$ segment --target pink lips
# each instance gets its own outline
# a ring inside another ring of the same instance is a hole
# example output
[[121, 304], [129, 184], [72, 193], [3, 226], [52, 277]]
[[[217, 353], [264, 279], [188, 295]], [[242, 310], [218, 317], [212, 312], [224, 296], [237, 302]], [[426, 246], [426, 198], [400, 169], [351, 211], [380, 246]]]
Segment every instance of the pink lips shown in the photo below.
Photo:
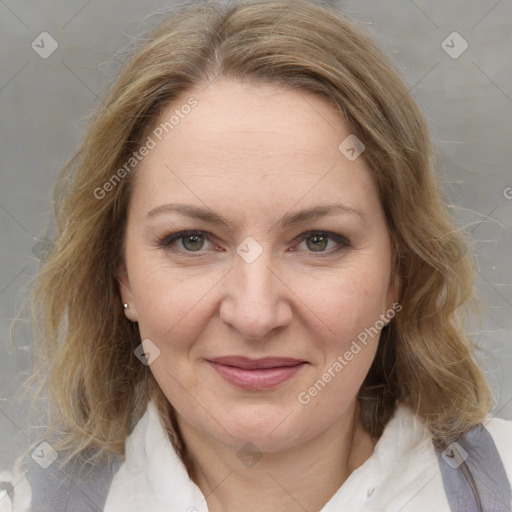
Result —
[[287, 380], [294, 376], [301, 368], [307, 364], [305, 361], [289, 358], [272, 357], [259, 359], [251, 359], [246, 357], [234, 356], [228, 356], [207, 360], [207, 362], [227, 381], [236, 386], [246, 390], [265, 390], [270, 389]]

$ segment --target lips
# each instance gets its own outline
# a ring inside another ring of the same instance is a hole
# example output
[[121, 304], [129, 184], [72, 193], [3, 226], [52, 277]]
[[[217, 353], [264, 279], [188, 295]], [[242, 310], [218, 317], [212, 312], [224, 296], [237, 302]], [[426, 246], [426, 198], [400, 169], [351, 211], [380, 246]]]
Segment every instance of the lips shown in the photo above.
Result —
[[292, 358], [270, 357], [258, 359], [236, 356], [227, 356], [208, 360], [208, 364], [226, 381], [244, 390], [257, 391], [269, 390], [290, 379], [308, 363], [304, 361]]
[[210, 361], [219, 364], [251, 370], [258, 369], [264, 369], [294, 366], [306, 362], [304, 361], [292, 358], [272, 357], [254, 359], [238, 356], [226, 356], [208, 360]]

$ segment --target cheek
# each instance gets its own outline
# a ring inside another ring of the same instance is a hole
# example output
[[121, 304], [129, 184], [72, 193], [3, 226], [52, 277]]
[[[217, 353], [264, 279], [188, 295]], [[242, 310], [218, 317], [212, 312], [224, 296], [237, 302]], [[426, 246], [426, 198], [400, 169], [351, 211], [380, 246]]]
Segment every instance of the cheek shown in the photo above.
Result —
[[352, 266], [322, 275], [317, 274], [313, 280], [308, 275], [295, 283], [294, 290], [303, 302], [301, 316], [304, 316], [317, 333], [327, 347], [328, 351], [344, 352], [351, 343], [361, 333], [375, 325], [381, 314], [385, 314], [388, 277], [387, 272], [377, 273], [368, 269], [376, 268], [369, 265], [359, 265], [358, 267]]
[[303, 420], [303, 426], [304, 430], [312, 428], [310, 422], [313, 416], [317, 424], [314, 428], [321, 430], [326, 425], [332, 424], [349, 405], [354, 401], [369, 370], [375, 356], [376, 344], [363, 346], [360, 352], [352, 355], [352, 359], [348, 361], [343, 353], [337, 353], [322, 370], [319, 370], [316, 376], [308, 382], [299, 390], [294, 398], [299, 405]]
[[322, 414], [327, 422], [335, 419], [339, 414], [356, 396], [374, 360], [382, 326], [381, 315], [385, 313], [385, 298], [387, 287], [387, 281], [384, 275], [369, 274], [364, 269], [360, 271], [353, 269], [349, 272], [339, 272], [337, 282], [322, 283], [317, 280], [306, 303], [317, 315], [308, 314], [311, 320], [308, 329], [316, 331], [311, 333], [316, 343], [314, 350], [317, 356], [315, 369], [298, 392], [296, 398], [310, 412], [314, 410]]
[[134, 282], [134, 287], [137, 291], [136, 296], [138, 320], [141, 337], [152, 339], [158, 344], [171, 342], [174, 350], [186, 349], [193, 339], [194, 335], [201, 330], [206, 319], [204, 313], [205, 306], [208, 302], [208, 295], [214, 288], [219, 279], [216, 274], [208, 273], [197, 274], [189, 273], [185, 276], [179, 270], [166, 267], [147, 267], [140, 267]]

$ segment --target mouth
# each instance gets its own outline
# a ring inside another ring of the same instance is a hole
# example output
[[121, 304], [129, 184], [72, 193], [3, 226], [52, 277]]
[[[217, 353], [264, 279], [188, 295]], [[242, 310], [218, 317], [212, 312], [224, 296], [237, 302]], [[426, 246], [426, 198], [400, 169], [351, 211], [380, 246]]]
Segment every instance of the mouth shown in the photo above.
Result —
[[226, 356], [205, 361], [226, 381], [236, 386], [245, 390], [260, 391], [271, 389], [290, 379], [309, 363], [305, 361], [292, 358], [270, 357], [258, 359], [236, 356]]

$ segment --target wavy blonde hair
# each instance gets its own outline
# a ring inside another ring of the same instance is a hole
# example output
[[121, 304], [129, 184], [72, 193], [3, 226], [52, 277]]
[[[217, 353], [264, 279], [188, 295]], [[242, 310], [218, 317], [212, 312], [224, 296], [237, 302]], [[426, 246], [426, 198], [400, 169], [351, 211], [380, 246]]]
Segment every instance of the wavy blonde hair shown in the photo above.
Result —
[[205, 85], [220, 77], [256, 83], [272, 83], [318, 94], [331, 104], [366, 147], [363, 155], [377, 184], [393, 243], [393, 271], [401, 277], [400, 313], [383, 329], [376, 357], [359, 394], [363, 424], [371, 435], [380, 436], [398, 401], [420, 416], [431, 431], [436, 446], [445, 446], [483, 420], [492, 407], [491, 390], [475, 361], [474, 348], [464, 329], [472, 298], [473, 265], [464, 241], [445, 204], [440, 184], [434, 172], [434, 157], [426, 121], [398, 72], [375, 42], [346, 16], [316, 1], [257, 0], [227, 5], [219, 2], [186, 3], [174, 10], [138, 48], [107, 96], [101, 110], [96, 114], [80, 148], [59, 175], [55, 188], [56, 235], [52, 251], [37, 276], [32, 298], [33, 311], [40, 339], [36, 366], [47, 390], [54, 445], [72, 456], [89, 452], [95, 457], [110, 454], [123, 454], [125, 439], [153, 395], [172, 442], [190, 472], [190, 464], [175, 421], [174, 412], [149, 371], [133, 354], [140, 341], [137, 325], [125, 319], [115, 274], [123, 255], [123, 242], [131, 184], [136, 168], [99, 200], [94, 193], [139, 149], [150, 129], [158, 122], [163, 109], [194, 86]]

